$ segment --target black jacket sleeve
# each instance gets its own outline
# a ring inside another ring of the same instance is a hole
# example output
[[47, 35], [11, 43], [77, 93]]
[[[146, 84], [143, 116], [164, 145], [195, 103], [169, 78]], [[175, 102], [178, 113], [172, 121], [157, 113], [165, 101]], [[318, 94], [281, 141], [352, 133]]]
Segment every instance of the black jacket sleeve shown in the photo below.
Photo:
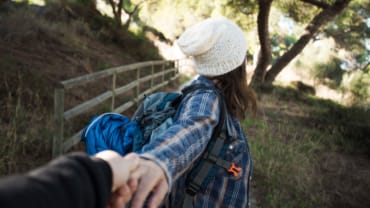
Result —
[[106, 207], [111, 192], [112, 180], [112, 173], [109, 164], [102, 160], [97, 158], [92, 158], [83, 153], [73, 153], [54, 160], [48, 164], [25, 175], [12, 176], [0, 179], [0, 208], [7, 208], [23, 207], [32, 208], [99, 208]]

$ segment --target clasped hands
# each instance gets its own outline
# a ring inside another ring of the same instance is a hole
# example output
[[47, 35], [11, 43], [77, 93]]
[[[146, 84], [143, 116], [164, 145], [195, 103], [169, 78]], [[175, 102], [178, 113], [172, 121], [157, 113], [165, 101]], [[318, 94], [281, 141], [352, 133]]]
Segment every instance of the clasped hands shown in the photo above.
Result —
[[125, 206], [125, 204], [131, 200], [131, 208], [141, 208], [149, 195], [148, 204], [147, 204], [149, 208], [153, 208], [157, 207], [161, 204], [169, 189], [168, 183], [162, 169], [155, 163], [149, 160], [141, 159], [136, 153], [131, 153], [123, 157], [114, 151], [108, 150], [95, 154], [95, 157], [105, 160], [110, 165], [112, 172], [112, 192], [108, 207], [111, 208], [121, 208]]

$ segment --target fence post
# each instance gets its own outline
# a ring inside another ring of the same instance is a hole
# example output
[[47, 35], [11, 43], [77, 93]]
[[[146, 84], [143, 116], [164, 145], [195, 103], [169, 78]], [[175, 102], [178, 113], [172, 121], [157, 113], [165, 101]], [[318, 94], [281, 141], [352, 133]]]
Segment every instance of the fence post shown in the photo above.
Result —
[[116, 92], [115, 94], [116, 85], [117, 73], [115, 70], [112, 77], [112, 96], [111, 111], [113, 112], [115, 108], [115, 98]]
[[154, 84], [154, 77], [153, 79], [154, 75], [154, 64], [152, 64], [151, 67], [151, 83], [150, 87], [153, 88]]
[[138, 98], [140, 93], [140, 80], [139, 82], [140, 76], [140, 68], [137, 68], [137, 82], [136, 95], [137, 99]]
[[164, 82], [165, 74], [164, 73], [167, 62], [167, 61], [163, 63], [162, 64], [162, 84]]
[[174, 72], [174, 76], [176, 76], [178, 74], [179, 70], [179, 60], [177, 59], [178, 60], [174, 60], [174, 68], [175, 68]]
[[57, 87], [59, 88], [55, 88], [54, 97], [54, 132], [52, 152], [52, 157], [54, 158], [62, 154], [63, 153], [62, 146], [64, 138], [64, 88], [62, 87]]

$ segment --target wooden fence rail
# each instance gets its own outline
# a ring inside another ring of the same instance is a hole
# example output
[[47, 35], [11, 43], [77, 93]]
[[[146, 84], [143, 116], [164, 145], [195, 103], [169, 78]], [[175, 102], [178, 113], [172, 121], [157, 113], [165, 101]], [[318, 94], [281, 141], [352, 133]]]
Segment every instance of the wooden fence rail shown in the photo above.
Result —
[[[80, 139], [83, 129], [66, 138], [65, 140], [64, 122], [67, 122], [73, 118], [84, 113], [94, 107], [110, 99], [111, 99], [111, 112], [121, 113], [127, 110], [144, 98], [145, 95], [153, 92], [166, 85], [171, 81], [175, 80], [179, 76], [178, 65], [178, 61], [147, 61], [108, 69], [94, 73], [62, 81], [55, 90], [54, 97], [54, 116], [55, 128], [53, 140], [53, 146], [52, 153], [53, 157], [60, 155], [69, 150], [80, 141]], [[111, 89], [65, 111], [64, 96], [65, 98], [65, 90], [85, 85], [108, 77], [112, 77], [112, 85]], [[130, 71], [136, 71], [136, 79], [125, 85], [121, 86], [117, 86], [117, 77], [122, 74], [129, 72]], [[135, 97], [127, 102], [123, 103], [116, 107], [116, 97], [131, 90], [135, 90]], [[150, 82], [150, 86], [141, 91], [141, 83]], [[145, 72], [146, 76], [141, 76], [143, 70], [147, 70], [150, 66], [150, 71]], [[159, 67], [162, 69], [158, 72], [155, 72], [155, 67]], [[154, 80], [161, 79], [160, 83], [155, 84]]]

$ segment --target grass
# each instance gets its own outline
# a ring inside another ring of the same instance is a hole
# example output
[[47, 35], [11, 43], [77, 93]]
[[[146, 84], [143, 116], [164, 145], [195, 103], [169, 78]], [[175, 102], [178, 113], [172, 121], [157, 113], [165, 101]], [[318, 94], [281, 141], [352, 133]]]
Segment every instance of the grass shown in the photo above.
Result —
[[353, 122], [366, 122], [366, 112], [356, 113], [359, 109], [342, 107], [332, 102], [308, 96], [288, 88], [276, 87], [271, 94], [260, 94], [260, 111], [257, 118], [244, 120], [243, 126], [247, 134], [250, 145], [254, 167], [252, 195], [255, 199], [255, 207], [365, 207], [363, 203], [369, 190], [365, 185], [358, 186], [359, 179], [363, 184], [370, 185], [370, 180], [362, 173], [370, 173], [370, 165], [363, 165], [367, 159], [366, 153], [370, 150], [368, 143], [368, 135], [362, 127], [347, 126], [343, 125], [343, 119]]
[[[5, 175], [23, 172], [40, 165], [50, 160], [50, 148], [52, 133], [51, 118], [46, 116], [45, 111], [40, 105], [33, 105], [31, 106], [27, 104], [26, 100], [22, 99], [22, 93], [21, 88], [18, 88], [16, 98], [15, 100], [9, 95], [5, 100], [6, 111], [10, 116], [1, 120], [0, 124], [2, 127], [0, 130], [0, 175]], [[37, 101], [37, 94], [32, 98]]]
[[310, 194], [315, 188], [312, 181], [315, 177], [314, 164], [317, 163], [318, 159], [315, 153], [322, 148], [320, 141], [311, 139], [309, 131], [302, 135], [298, 133], [294, 127], [288, 124], [283, 124], [275, 126], [261, 121], [256, 121], [256, 123], [251, 123], [244, 125], [247, 133], [249, 128], [257, 128], [258, 134], [249, 138], [252, 157], [254, 161], [254, 177], [256, 182], [253, 184], [259, 189], [263, 187], [258, 194], [263, 197], [259, 198], [262, 207], [313, 207], [317, 205], [319, 194]]

